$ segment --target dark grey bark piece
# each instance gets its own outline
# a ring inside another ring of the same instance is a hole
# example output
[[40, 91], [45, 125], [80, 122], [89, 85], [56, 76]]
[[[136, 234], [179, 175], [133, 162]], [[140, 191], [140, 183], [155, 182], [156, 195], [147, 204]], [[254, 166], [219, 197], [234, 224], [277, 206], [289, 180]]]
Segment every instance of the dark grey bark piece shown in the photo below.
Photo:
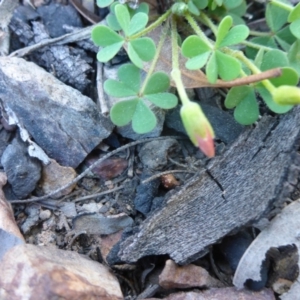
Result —
[[52, 158], [56, 160], [60, 165], [76, 168], [91, 150], [110, 134], [113, 126], [110, 120], [101, 115], [93, 101], [76, 90], [64, 84], [38, 66], [19, 58], [2, 57], [0, 60], [0, 97], [4, 105], [8, 107], [15, 113], [19, 120], [31, 135], [36, 143]]
[[170, 196], [161, 210], [156, 211], [142, 224], [138, 233], [128, 238], [121, 244], [119, 256], [123, 261], [134, 262], [143, 256], [169, 254], [172, 259], [181, 264], [187, 263], [201, 257], [208, 251], [208, 247], [226, 235], [248, 225], [269, 213], [275, 205], [278, 205], [287, 198], [294, 188], [288, 181], [288, 173], [292, 165], [299, 166], [300, 160], [297, 151], [299, 146], [300, 118], [300, 107], [296, 107], [289, 113], [281, 118], [263, 117], [255, 129], [247, 129], [228, 150], [222, 157], [218, 157], [211, 161], [207, 168], [201, 171], [182, 188]]
[[[90, 83], [90, 81], [87, 76], [93, 70], [89, 63], [90, 58], [83, 49], [77, 49], [75, 50], [71, 47], [64, 45], [54, 45], [45, 47], [40, 50], [34, 52], [29, 56], [31, 61], [32, 61], [46, 69], [50, 72], [55, 74], [56, 77], [63, 82], [81, 91], [84, 91]], [[49, 39], [50, 37], [45, 24], [43, 24], [41, 20], [37, 21], [26, 22], [25, 18], [19, 17], [22, 12], [18, 11], [14, 15], [11, 22], [10, 27], [14, 35], [13, 42], [13, 49], [17, 49], [21, 47], [34, 45], [42, 41]], [[18, 41], [22, 43], [22, 45], [18, 45]]]

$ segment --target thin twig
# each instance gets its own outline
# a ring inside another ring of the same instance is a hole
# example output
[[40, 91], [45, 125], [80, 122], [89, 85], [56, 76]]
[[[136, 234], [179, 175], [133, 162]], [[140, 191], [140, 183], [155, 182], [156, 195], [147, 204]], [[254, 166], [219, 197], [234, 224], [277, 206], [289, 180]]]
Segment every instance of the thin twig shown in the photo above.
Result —
[[103, 87], [103, 65], [102, 63], [98, 61], [97, 64], [97, 71], [96, 82], [98, 98], [97, 100], [100, 110], [103, 115], [107, 115], [109, 111], [109, 110], [106, 99], [105, 98]]
[[75, 202], [78, 202], [87, 200], [97, 197], [102, 196], [107, 194], [112, 193], [119, 190], [124, 188], [124, 186], [122, 186], [109, 190], [105, 191], [90, 195], [89, 195], [82, 197], [78, 198], [71, 202], [77, 203]]
[[157, 140], [161, 140], [169, 138], [180, 139], [185, 139], [185, 137], [179, 136], [167, 136], [163, 137], [159, 137], [140, 140], [132, 142], [121, 147], [107, 154], [93, 163], [93, 164], [82, 173], [67, 184], [58, 189], [46, 195], [40, 197], [28, 199], [20, 200], [12, 200], [8, 202], [13, 203], [22, 203], [20, 204], [35, 202], [45, 200], [59, 193], [68, 188], [76, 183], [85, 176], [103, 161], [117, 153], [124, 150], [136, 145], [147, 142]]

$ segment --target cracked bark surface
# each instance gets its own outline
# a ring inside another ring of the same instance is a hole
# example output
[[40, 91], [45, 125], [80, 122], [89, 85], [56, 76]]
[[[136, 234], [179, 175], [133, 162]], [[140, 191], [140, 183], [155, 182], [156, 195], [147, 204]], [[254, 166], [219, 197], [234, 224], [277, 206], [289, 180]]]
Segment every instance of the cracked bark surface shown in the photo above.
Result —
[[226, 235], [235, 231], [244, 226], [248, 226], [262, 217], [267, 215], [277, 206], [288, 200], [291, 194], [296, 188], [300, 166], [300, 156], [297, 152], [299, 144], [300, 124], [300, 107], [296, 107], [289, 113], [282, 117], [263, 117], [256, 128], [246, 130], [222, 157], [218, 157], [211, 161], [207, 168], [202, 170], [178, 191], [176, 191], [166, 199], [164, 207], [156, 211], [147, 219], [143, 222], [137, 233], [131, 236], [121, 243], [118, 255], [124, 262], [134, 262], [143, 256], [168, 254], [176, 263], [186, 264], [202, 256], [207, 253], [209, 246], [220, 240]]

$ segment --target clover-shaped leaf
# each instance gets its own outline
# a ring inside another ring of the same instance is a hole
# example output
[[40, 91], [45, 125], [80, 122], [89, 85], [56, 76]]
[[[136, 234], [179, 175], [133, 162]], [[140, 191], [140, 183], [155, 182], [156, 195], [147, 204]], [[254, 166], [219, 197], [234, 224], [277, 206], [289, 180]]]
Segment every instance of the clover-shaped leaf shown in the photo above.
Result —
[[116, 32], [109, 28], [105, 26], [101, 25], [94, 27], [92, 31], [92, 35], [91, 36], [94, 43], [99, 46], [106, 47], [104, 46], [109, 46], [116, 43], [123, 41], [123, 38], [116, 33]]
[[215, 47], [219, 48], [232, 45], [237, 44], [243, 41], [248, 37], [249, 33], [249, 29], [247, 26], [243, 25], [238, 25], [231, 28], [232, 24], [233, 24], [233, 20], [231, 16], [225, 16], [227, 17], [223, 18], [218, 28], [217, 34], [216, 37], [216, 42]]
[[288, 85], [295, 86], [298, 84], [299, 80], [299, 76], [297, 72], [294, 68], [288, 67], [285, 67], [281, 68], [281, 75], [278, 77], [273, 78], [269, 79], [272, 83], [274, 86], [278, 87], [282, 85]]
[[110, 112], [110, 116], [113, 123], [118, 126], [123, 126], [127, 124], [131, 121], [134, 114], [136, 110], [136, 107], [139, 101], [139, 99], [135, 98], [136, 99], [124, 100], [119, 102], [115, 104], [112, 108]]
[[150, 61], [154, 57], [156, 50], [156, 48], [154, 43], [152, 39], [147, 37], [143, 37], [129, 42], [128, 45], [128, 54], [130, 59], [134, 64], [140, 68], [144, 67], [143, 66], [143, 61]]
[[114, 80], [110, 79], [105, 81], [104, 85], [104, 89], [106, 93], [112, 96], [122, 98], [126, 98], [116, 103], [112, 108], [110, 114], [112, 122], [119, 126], [123, 126], [132, 121], [132, 127], [135, 132], [140, 133], [145, 133], [150, 131], [156, 126], [156, 118], [150, 107], [148, 106], [149, 102], [148, 101], [161, 108], [168, 109], [175, 107], [178, 102], [176, 95], [166, 92], [170, 84], [170, 80], [167, 74], [160, 72], [154, 73], [149, 79], [144, 89], [141, 88], [141, 72], [139, 68], [132, 64], [124, 64], [119, 68], [118, 73], [119, 80]]
[[162, 72], [157, 72], [153, 74], [152, 74], [145, 88], [144, 93], [145, 94], [153, 94], [160, 93], [165, 91], [169, 88], [170, 84], [170, 80], [168, 75], [166, 73]]
[[248, 94], [246, 96], [236, 107], [234, 111], [234, 117], [236, 121], [243, 125], [248, 125], [252, 124], [258, 119], [259, 115], [259, 109], [255, 94], [253, 89], [250, 89]]
[[120, 36], [114, 31], [106, 26], [100, 25], [101, 26], [96, 26], [92, 31], [92, 39], [93, 41], [96, 45], [104, 47], [99, 51], [97, 55], [97, 59], [102, 62], [106, 62], [115, 56], [121, 48], [125, 42], [123, 38]]
[[142, 134], [149, 132], [155, 128], [157, 121], [155, 114], [152, 111], [143, 101], [139, 101], [137, 105], [136, 110], [133, 116], [132, 121], [132, 126], [133, 130], [137, 133]]
[[200, 11], [199, 10], [195, 4], [192, 0], [189, 0], [187, 4], [187, 5], [189, 12], [197, 16], [201, 15], [200, 14]]
[[193, 0], [193, 2], [198, 9], [202, 10], [207, 7], [208, 3], [208, 0]]
[[237, 44], [243, 41], [248, 37], [249, 33], [249, 29], [247, 26], [243, 25], [237, 25], [230, 29], [230, 30], [224, 38], [220, 44], [219, 47], [229, 46]]
[[281, 67], [285, 67], [289, 65], [289, 62], [286, 53], [280, 50], [274, 49], [275, 50], [271, 50], [265, 53], [261, 64], [259, 68], [263, 71], [274, 68]]
[[97, 2], [96, 2], [98, 7], [103, 8], [108, 6], [115, 0], [97, 0]]
[[294, 36], [298, 39], [300, 39], [300, 19], [297, 19], [297, 20], [291, 23], [289, 29], [290, 27], [290, 30]]
[[288, 57], [290, 64], [290, 66], [294, 68], [297, 72], [300, 77], [300, 54], [299, 56], [300, 50], [300, 40], [297, 40], [291, 47], [289, 51], [288, 52]]
[[237, 86], [239, 87], [235, 87], [231, 88], [227, 94], [225, 101], [225, 103], [224, 103], [226, 108], [230, 109], [234, 108], [247, 97], [247, 95], [251, 92], [252, 88], [248, 86]]
[[293, 9], [288, 16], [288, 22], [290, 22], [290, 23], [297, 20], [298, 19], [300, 19], [300, 3], [298, 3]]
[[205, 65], [212, 50], [202, 39], [197, 36], [193, 35], [191, 35], [184, 41], [181, 47], [183, 55], [186, 57], [191, 58], [191, 59], [187, 61], [186, 66], [188, 69], [195, 70], [201, 68]]
[[223, 18], [218, 27], [218, 31], [217, 31], [215, 47], [218, 48], [220, 44], [228, 33], [233, 23], [232, 17], [231, 16], [227, 16]]
[[221, 79], [226, 80], [226, 81], [234, 79], [238, 77], [241, 71], [241, 65], [239, 61], [235, 58], [224, 53], [220, 51], [215, 51], [216, 56], [218, 69], [219, 76], [220, 74]]
[[[122, 29], [116, 17], [115, 8], [119, 3], [118, 2], [114, 2], [110, 7], [110, 13], [107, 15], [106, 20], [107, 23], [110, 28], [116, 31], [120, 30]], [[144, 3], [140, 3], [138, 8], [134, 9], [127, 7], [128, 10], [130, 15], [130, 18], [133, 18], [136, 14], [140, 13], [144, 13], [146, 16], [143, 16], [143, 19], [148, 19], [147, 14], [148, 16], [149, 11], [149, 7], [148, 4]], [[139, 30], [143, 29], [144, 27], [140, 25], [141, 23], [142, 24], [142, 20], [139, 24], [140, 28]], [[136, 20], [135, 20], [130, 23], [131, 24], [137, 23], [136, 22]], [[130, 25], [131, 27], [134, 25]]]
[[144, 29], [148, 22], [148, 17], [147, 13], [139, 12], [130, 17], [130, 13], [126, 5], [119, 4], [117, 5], [116, 5], [114, 10], [115, 12], [116, 18], [126, 36], [130, 36], [138, 32], [143, 29]]
[[216, 82], [218, 75], [218, 68], [216, 56], [215, 52], [213, 52], [208, 61], [206, 67], [206, 74], [208, 81], [212, 83]]
[[178, 103], [178, 99], [177, 98], [174, 94], [168, 93], [157, 93], [155, 94], [150, 94], [145, 95], [145, 98], [157, 106], [163, 109], [170, 109], [176, 107]]
[[275, 5], [274, 5], [270, 2], [269, 4], [268, 2], [266, 9], [266, 13], [265, 18], [266, 16], [266, 21], [269, 27], [274, 33], [280, 29], [287, 21], [289, 13], [289, 12], [282, 8]]

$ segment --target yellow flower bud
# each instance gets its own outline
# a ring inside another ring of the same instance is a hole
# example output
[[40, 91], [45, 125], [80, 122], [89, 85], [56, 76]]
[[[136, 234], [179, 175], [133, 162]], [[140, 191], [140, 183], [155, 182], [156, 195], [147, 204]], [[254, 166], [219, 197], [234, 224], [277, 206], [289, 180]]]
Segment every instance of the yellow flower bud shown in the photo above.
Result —
[[199, 105], [193, 102], [188, 102], [181, 107], [180, 113], [183, 124], [188, 135], [190, 139], [194, 145], [199, 147], [200, 149], [206, 156], [211, 157], [215, 156], [215, 151], [213, 139], [214, 139], [214, 132], [210, 124]]
[[283, 105], [293, 105], [300, 104], [300, 88], [293, 86], [284, 85], [276, 88], [272, 93], [273, 98], [276, 103]]

